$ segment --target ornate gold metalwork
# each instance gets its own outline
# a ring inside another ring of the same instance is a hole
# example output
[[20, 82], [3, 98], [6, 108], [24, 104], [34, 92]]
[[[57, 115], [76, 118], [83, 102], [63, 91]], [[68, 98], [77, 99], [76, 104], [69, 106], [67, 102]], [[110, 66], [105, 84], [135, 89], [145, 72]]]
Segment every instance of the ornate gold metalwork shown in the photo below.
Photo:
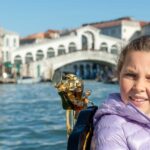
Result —
[[57, 88], [58, 92], [61, 97], [62, 103], [63, 108], [66, 110], [66, 122], [67, 134], [69, 135], [71, 132], [75, 123], [79, 113], [82, 109], [86, 109], [88, 104], [89, 103], [93, 104], [88, 98], [88, 97], [91, 93], [90, 89], [89, 91], [88, 89], [85, 93], [84, 90], [83, 80], [79, 79], [76, 75], [72, 74], [66, 74], [62, 79], [55, 87]]

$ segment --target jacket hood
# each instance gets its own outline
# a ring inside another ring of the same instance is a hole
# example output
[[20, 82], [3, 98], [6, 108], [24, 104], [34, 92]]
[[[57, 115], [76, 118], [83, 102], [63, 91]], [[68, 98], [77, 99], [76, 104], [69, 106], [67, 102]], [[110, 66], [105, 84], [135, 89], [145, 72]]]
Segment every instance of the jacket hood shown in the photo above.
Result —
[[95, 114], [94, 119], [94, 127], [103, 115], [117, 115], [129, 120], [132, 121], [142, 124], [146, 125], [146, 126], [150, 127], [150, 118], [142, 113], [142, 112], [138, 110], [135, 106], [130, 103], [126, 104], [121, 100], [121, 97], [119, 93], [112, 93], [114, 94], [110, 94], [108, 98], [99, 108]]

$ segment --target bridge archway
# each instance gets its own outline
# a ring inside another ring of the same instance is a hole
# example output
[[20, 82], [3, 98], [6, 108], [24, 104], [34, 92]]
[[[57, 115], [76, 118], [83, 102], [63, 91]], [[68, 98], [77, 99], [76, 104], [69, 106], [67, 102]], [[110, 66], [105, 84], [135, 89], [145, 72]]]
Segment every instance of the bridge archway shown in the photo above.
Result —
[[102, 61], [93, 61], [95, 60], [91, 61], [85, 60], [86, 61], [75, 62], [66, 65], [56, 69], [52, 79], [53, 81], [53, 78], [57, 78], [55, 76], [59, 74], [64, 75], [62, 74], [72, 73], [83, 79], [90, 79], [99, 80], [97, 81], [103, 80], [101, 81], [107, 80], [112, 77], [113, 77], [116, 70], [116, 66], [108, 63], [106, 63]]
[[[117, 55], [114, 55], [109, 53], [97, 51], [79, 51], [79, 52], [67, 54], [65, 57], [65, 61], [61, 61], [63, 60], [63, 56], [57, 57], [57, 59], [53, 60], [51, 60], [51, 65], [53, 70], [51, 70], [52, 74], [51, 79], [55, 76], [55, 72], [59, 71], [63, 73], [68, 73], [70, 72], [75, 74], [83, 78], [88, 79], [94, 79], [98, 76], [97, 75], [103, 74], [107, 72], [111, 73], [115, 68], [116, 66], [116, 61]], [[105, 75], [102, 76], [105, 77]], [[61, 63], [58, 63], [59, 62]]]
[[82, 50], [88, 50], [86, 49], [94, 50], [95, 48], [95, 38], [94, 34], [90, 31], [86, 30], [88, 31], [84, 31], [83, 35], [82, 33], [82, 39], [81, 37], [82, 41], [81, 44], [82, 42]]
[[82, 35], [82, 50], [87, 50], [88, 48], [88, 38], [84, 35]]

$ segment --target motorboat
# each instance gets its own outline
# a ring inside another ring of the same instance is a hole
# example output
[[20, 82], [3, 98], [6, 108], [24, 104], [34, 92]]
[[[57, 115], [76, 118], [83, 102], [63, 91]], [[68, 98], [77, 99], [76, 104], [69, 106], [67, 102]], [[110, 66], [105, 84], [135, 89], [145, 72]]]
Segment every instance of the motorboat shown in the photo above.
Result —
[[25, 76], [25, 77], [18, 78], [17, 80], [17, 84], [30, 84], [37, 83], [41, 82], [41, 78], [34, 78], [29, 76]]

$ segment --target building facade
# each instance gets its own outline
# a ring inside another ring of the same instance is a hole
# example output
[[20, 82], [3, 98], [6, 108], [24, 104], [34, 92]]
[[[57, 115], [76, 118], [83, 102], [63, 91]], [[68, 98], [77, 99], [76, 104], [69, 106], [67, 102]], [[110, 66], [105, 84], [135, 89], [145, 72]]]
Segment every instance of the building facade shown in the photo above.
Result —
[[[128, 43], [131, 40], [141, 35], [149, 34], [150, 32], [149, 22], [139, 21], [133, 19], [129, 17], [126, 17], [108, 21], [94, 23], [84, 24], [81, 27], [71, 30], [58, 31], [54, 30], [49, 30], [43, 33], [38, 33], [19, 40], [19, 35], [12, 32], [5, 32], [1, 34], [2, 41], [1, 46], [1, 55], [2, 55], [1, 59], [3, 63], [7, 68], [10, 64], [11, 72], [12, 74], [16, 73], [20, 76], [29, 76], [36, 77], [43, 76], [47, 79], [52, 77], [50, 74], [58, 69], [56, 64], [59, 64], [59, 62], [54, 61], [54, 59], [61, 56], [60, 60], [63, 64], [67, 65], [66, 55], [69, 54], [80, 51], [103, 52], [107, 54], [118, 55], [120, 52], [122, 47]], [[95, 56], [95, 61], [99, 61]], [[64, 67], [60, 65], [59, 67]], [[71, 62], [74, 63], [78, 62]], [[82, 53], [79, 54], [82, 55]]]
[[2, 77], [2, 73], [5, 72], [11, 73], [12, 64], [11, 63], [11, 56], [14, 50], [18, 49], [20, 46], [19, 41], [20, 43], [20, 39], [19, 34], [18, 34], [14, 32], [8, 31], [2, 28], [0, 28], [0, 71], [1, 69], [0, 74]]

